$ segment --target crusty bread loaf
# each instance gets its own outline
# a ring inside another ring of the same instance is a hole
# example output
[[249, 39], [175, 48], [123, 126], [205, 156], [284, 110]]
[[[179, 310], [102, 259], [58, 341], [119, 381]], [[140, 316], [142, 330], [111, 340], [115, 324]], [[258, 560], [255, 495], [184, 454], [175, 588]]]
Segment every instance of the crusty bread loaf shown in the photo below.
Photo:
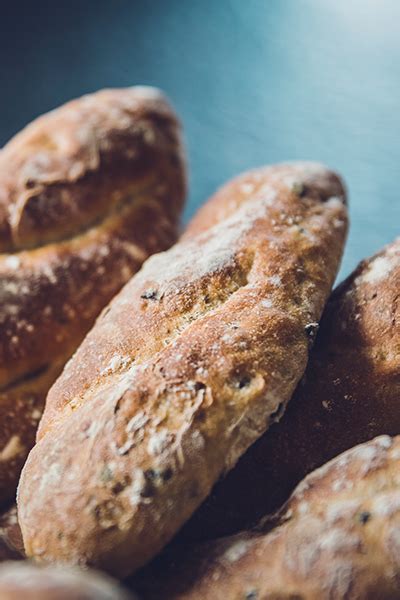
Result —
[[109, 305], [49, 393], [37, 443], [24, 468], [19, 487], [19, 518], [27, 554], [41, 561], [94, 564], [122, 576], [136, 569], [157, 553], [177, 531], [209, 493], [216, 480], [234, 465], [241, 454], [280, 416], [306, 366], [310, 346], [341, 257], [347, 226], [344, 191], [339, 178], [320, 164], [296, 163], [255, 170], [226, 185], [211, 202], [211, 227], [206, 229], [207, 207], [192, 225], [203, 229], [186, 237], [171, 250], [151, 258]]
[[50, 567], [39, 567], [27, 561], [23, 562], [7, 562], [0, 565], [0, 600], [134, 600], [134, 596], [122, 588], [119, 584], [103, 574], [75, 569], [54, 566]]
[[215, 488], [210, 496], [187, 524], [179, 536], [180, 540], [210, 539], [237, 532], [256, 523], [261, 516], [274, 511], [282, 505], [298, 482], [308, 473], [348, 448], [382, 434], [400, 434], [400, 411], [398, 403], [400, 396], [400, 237], [372, 258], [362, 262], [350, 277], [337, 288], [331, 297], [324, 313], [315, 346], [312, 351], [304, 379], [297, 389], [282, 420], [271, 428], [242, 458], [231, 472]]
[[273, 520], [265, 522], [255, 531], [250, 531], [195, 546], [183, 546], [170, 552], [135, 577], [133, 583], [143, 600], [156, 600], [163, 598], [170, 600], [295, 600], [394, 600], [400, 598], [400, 437], [381, 436], [369, 442], [351, 449], [311, 474], [299, 485], [281, 514]]
[[174, 114], [163, 96], [152, 88], [137, 87], [123, 90], [107, 90], [75, 100], [35, 121], [8, 143], [0, 153], [0, 505], [14, 496], [20, 469], [33, 443], [45, 396], [68, 358], [76, 348], [101, 310], [150, 254], [168, 248], [175, 241], [185, 190], [185, 177], [179, 126]]

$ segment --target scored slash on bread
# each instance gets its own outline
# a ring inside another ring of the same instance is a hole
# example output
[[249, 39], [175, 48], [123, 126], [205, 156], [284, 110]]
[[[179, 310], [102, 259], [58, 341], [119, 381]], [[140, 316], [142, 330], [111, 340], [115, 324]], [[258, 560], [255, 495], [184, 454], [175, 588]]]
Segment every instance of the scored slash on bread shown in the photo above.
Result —
[[216, 600], [243, 600], [305, 598], [309, 600], [369, 600], [398, 598], [400, 577], [400, 437], [380, 436], [369, 442], [352, 448], [306, 477], [296, 489], [289, 501], [279, 514], [259, 525], [258, 530], [243, 532], [234, 536], [190, 546], [184, 545], [165, 554], [133, 579], [133, 585], [144, 600], [163, 598], [170, 600], [202, 600], [207, 597]]
[[332, 294], [323, 315], [316, 343], [312, 350], [305, 375], [280, 422], [275, 424], [242, 458], [235, 467], [215, 488], [210, 496], [178, 535], [179, 541], [210, 539], [237, 532], [253, 525], [264, 515], [275, 511], [282, 505], [298, 482], [311, 471], [352, 446], [382, 434], [397, 435], [400, 431], [400, 412], [398, 404], [400, 396], [400, 237], [372, 257], [361, 262], [357, 268]]
[[18, 497], [19, 517], [27, 553], [40, 561], [96, 565], [122, 576], [132, 572], [158, 553], [206, 497], [217, 479], [234, 465], [240, 456], [282, 413], [304, 371], [313, 338], [310, 328], [319, 320], [341, 258], [347, 227], [345, 193], [339, 178], [323, 166], [312, 163], [293, 163], [253, 171], [224, 186], [197, 216], [181, 241], [168, 252], [152, 257], [105, 310], [49, 394], [37, 444], [29, 456], [20, 481]]
[[139, 268], [148, 255], [168, 248], [176, 239], [185, 191], [185, 170], [179, 123], [163, 95], [153, 88], [135, 87], [130, 89], [104, 90], [73, 101], [37, 119], [11, 140], [0, 153], [0, 505], [14, 497], [20, 471], [33, 442], [47, 392], [101, 310]]

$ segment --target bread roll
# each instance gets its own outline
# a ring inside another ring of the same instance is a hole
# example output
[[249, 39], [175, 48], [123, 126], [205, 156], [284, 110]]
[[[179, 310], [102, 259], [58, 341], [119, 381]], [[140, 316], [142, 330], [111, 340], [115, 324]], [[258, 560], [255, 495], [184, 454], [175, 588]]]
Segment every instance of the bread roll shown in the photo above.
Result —
[[151, 258], [106, 309], [50, 391], [36, 444], [25, 465], [19, 487], [19, 518], [27, 554], [41, 561], [95, 565], [122, 576], [134, 571], [159, 552], [205, 498], [218, 478], [233, 466], [239, 457], [282, 413], [306, 365], [310, 346], [339, 264], [346, 233], [345, 193], [339, 178], [323, 166], [312, 163], [296, 163], [255, 170], [227, 184], [195, 218], [192, 233], [167, 252]]
[[400, 597], [400, 437], [382, 436], [347, 451], [310, 475], [299, 485], [281, 514], [259, 526], [258, 530], [243, 532], [234, 536], [174, 550], [137, 575], [133, 583], [143, 600], [156, 600], [163, 598], [170, 600], [295, 600], [394, 600]]
[[62, 567], [39, 567], [25, 561], [26, 562], [8, 562], [0, 565], [0, 600], [134, 600], [134, 596], [123, 589], [119, 584], [103, 574]]
[[322, 319], [316, 343], [312, 351], [305, 376], [295, 393], [282, 420], [271, 428], [243, 457], [236, 466], [215, 488], [210, 496], [179, 535], [179, 540], [211, 539], [236, 532], [253, 525], [264, 515], [274, 511], [282, 505], [298, 482], [308, 473], [348, 448], [382, 434], [400, 434], [400, 300], [400, 237], [372, 258], [363, 261], [347, 280], [340, 285], [331, 296]]
[[101, 310], [149, 255], [169, 247], [175, 241], [185, 190], [185, 175], [179, 126], [173, 112], [160, 92], [151, 88], [136, 87], [123, 90], [105, 90], [73, 101], [33, 122], [0, 150], [0, 506], [14, 497], [20, 469], [33, 443], [46, 394], [67, 360], [79, 344]]

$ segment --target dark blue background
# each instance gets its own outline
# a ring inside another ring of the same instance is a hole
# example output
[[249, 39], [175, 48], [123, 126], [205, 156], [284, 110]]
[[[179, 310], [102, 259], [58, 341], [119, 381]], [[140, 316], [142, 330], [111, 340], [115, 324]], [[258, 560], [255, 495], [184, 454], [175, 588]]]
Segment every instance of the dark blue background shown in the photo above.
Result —
[[180, 114], [185, 126], [191, 169], [191, 192], [186, 217], [220, 184], [240, 171], [260, 164], [292, 159], [318, 159], [339, 170], [346, 178], [350, 193], [352, 225], [342, 272], [346, 273], [364, 256], [372, 253], [399, 233], [400, 94], [400, 1], [394, 0], [179, 0], [172, 1], [80, 0], [43, 2], [33, 1], [0, 3], [0, 143], [4, 143], [19, 129], [34, 117], [75, 96], [107, 86], [122, 86], [140, 83], [157, 85], [167, 92]]

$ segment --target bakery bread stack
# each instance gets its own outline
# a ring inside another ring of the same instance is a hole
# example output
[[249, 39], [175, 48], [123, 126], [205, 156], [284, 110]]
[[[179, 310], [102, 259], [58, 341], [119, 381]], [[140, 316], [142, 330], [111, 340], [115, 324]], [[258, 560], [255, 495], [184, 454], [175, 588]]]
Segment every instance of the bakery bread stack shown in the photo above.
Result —
[[[394, 434], [400, 430], [400, 418], [397, 405], [400, 389], [400, 319], [398, 297], [400, 278], [400, 242], [399, 238], [371, 258], [362, 262], [347, 280], [336, 289], [328, 302], [304, 378], [294, 394], [282, 419], [254, 444], [227, 477], [218, 484], [211, 495], [178, 535], [171, 546], [133, 579], [132, 584], [146, 600], [157, 598], [160, 591], [170, 599], [267, 597], [286, 598], [390, 599], [399, 597], [399, 565], [396, 538], [399, 526], [400, 491], [398, 477], [400, 452], [398, 438], [383, 436], [346, 453], [312, 474], [301, 483], [287, 504], [277, 512], [291, 487], [313, 469], [342, 451], [382, 433]], [[233, 535], [217, 539], [228, 532]]]
[[400, 287], [400, 237], [372, 257], [361, 262], [351, 275], [333, 292], [327, 304], [305, 374], [294, 394], [282, 419], [254, 444], [233, 469], [214, 489], [211, 495], [179, 534], [181, 540], [203, 540], [234, 533], [254, 525], [265, 515], [276, 511], [286, 501], [293, 489], [308, 473], [349, 448], [383, 434], [395, 435], [400, 432], [400, 413], [398, 402], [400, 395], [400, 306], [398, 298]]
[[170, 250], [149, 259], [139, 273], [122, 290], [103, 313], [49, 393], [36, 444], [25, 465], [19, 485], [18, 512], [27, 555], [39, 561], [97, 566], [120, 576], [128, 575], [153, 558], [181, 527], [211, 491], [213, 485], [282, 414], [305, 368], [318, 323], [335, 277], [343, 249], [347, 227], [346, 195], [339, 177], [320, 164], [296, 163], [255, 170], [225, 185], [199, 213], [181, 241]]
[[176, 240], [185, 192], [185, 169], [180, 129], [176, 116], [160, 92], [152, 88], [136, 87], [130, 89], [106, 90], [73, 101], [33, 122], [10, 141], [0, 152], [0, 505], [14, 498], [20, 470], [33, 443], [47, 392], [103, 308], [139, 268], [149, 255], [167, 248]]
[[[132, 576], [128, 584], [145, 600], [303, 598], [308, 600], [394, 598], [400, 596], [399, 509], [400, 420], [396, 402], [400, 389], [399, 303], [400, 245], [398, 240], [361, 265], [330, 297], [347, 235], [346, 191], [340, 177], [319, 163], [297, 162], [260, 168], [240, 176], [223, 186], [197, 213], [172, 249], [185, 190], [184, 162], [177, 118], [158, 92], [144, 88], [99, 93], [72, 103], [30, 126], [0, 154], [0, 207], [6, 207], [2, 226], [3, 260], [28, 286], [31, 312], [9, 309], [43, 334], [24, 338], [21, 353], [0, 366], [7, 385], [2, 393], [24, 390], [40, 395], [39, 411], [51, 383], [37, 437], [23, 469], [18, 490], [18, 517], [26, 556], [43, 567], [23, 562], [0, 569], [0, 590], [23, 596], [15, 581], [32, 577], [31, 589], [42, 597], [95, 597], [96, 577], [73, 569], [95, 567], [121, 578]], [[1, 535], [3, 558], [21, 556], [21, 538], [13, 509], [3, 516]], [[36, 267], [51, 287], [28, 285]], [[101, 589], [113, 599], [126, 593], [108, 581]], [[43, 301], [54, 317], [40, 329]], [[13, 419], [14, 435], [22, 439], [23, 418]], [[89, 332], [96, 315], [117, 291]]]

